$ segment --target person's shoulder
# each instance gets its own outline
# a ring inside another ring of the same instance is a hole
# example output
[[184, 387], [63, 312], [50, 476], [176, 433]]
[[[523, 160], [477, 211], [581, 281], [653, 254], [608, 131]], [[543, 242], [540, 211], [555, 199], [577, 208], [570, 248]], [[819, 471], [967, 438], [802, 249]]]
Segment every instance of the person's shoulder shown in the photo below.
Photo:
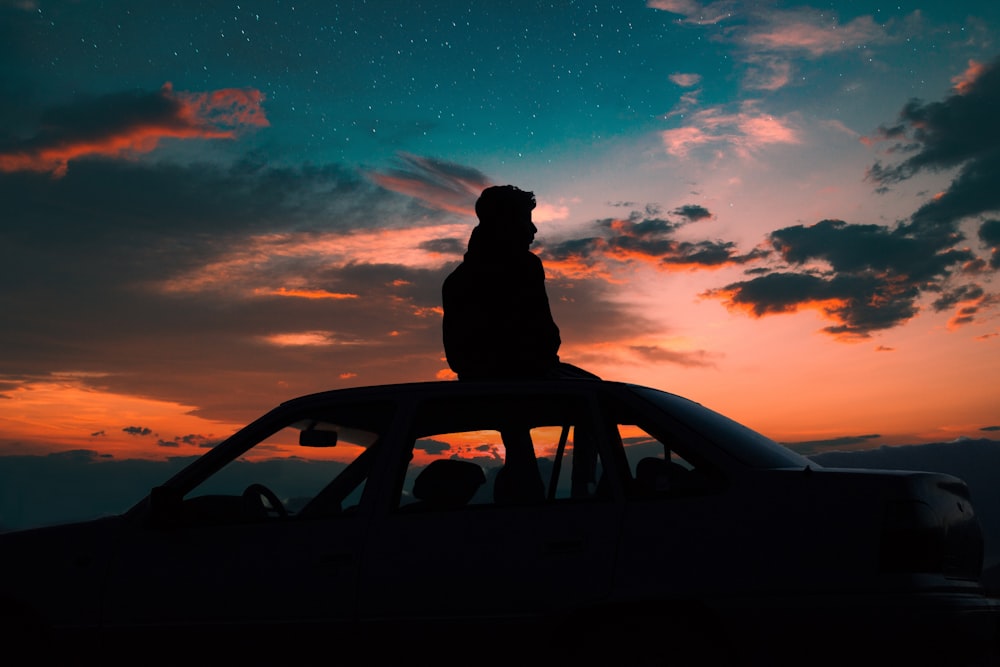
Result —
[[544, 273], [543, 262], [537, 255], [529, 251], [526, 251], [522, 260], [532, 271]]

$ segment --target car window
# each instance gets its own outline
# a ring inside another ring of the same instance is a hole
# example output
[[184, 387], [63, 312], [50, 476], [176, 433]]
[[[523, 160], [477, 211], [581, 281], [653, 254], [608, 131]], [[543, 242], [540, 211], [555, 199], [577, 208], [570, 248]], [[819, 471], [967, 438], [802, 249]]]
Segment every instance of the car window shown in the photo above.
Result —
[[381, 436], [391, 419], [391, 407], [387, 404], [330, 407], [326, 406], [295, 413], [269, 435], [259, 440], [241, 456], [230, 462], [184, 496], [184, 514], [187, 521], [215, 523], [257, 521], [292, 518], [303, 515], [333, 515], [354, 509], [360, 502]]
[[812, 464], [808, 459], [780, 445], [769, 438], [733, 420], [688, 399], [650, 388], [633, 386], [631, 391], [647, 400], [672, 418], [682, 423], [737, 460], [748, 466], [758, 468], [803, 468]]
[[702, 494], [718, 491], [724, 484], [724, 479], [720, 471], [694, 449], [690, 443], [676, 434], [670, 422], [654, 420], [647, 412], [640, 412], [627, 403], [609, 397], [605, 402], [605, 412], [609, 420], [614, 423], [623, 448], [630, 476], [627, 487], [631, 496], [641, 498]]
[[401, 476], [397, 507], [408, 511], [423, 509], [452, 509], [482, 506], [529, 504], [600, 499], [604, 490], [599, 488], [603, 467], [587, 412], [581, 398], [538, 395], [529, 397], [498, 396], [426, 401], [420, 406], [412, 435], [412, 453]]
[[619, 424], [618, 426], [632, 478], [631, 490], [636, 497], [652, 497], [666, 495], [689, 495], [708, 492], [718, 488], [719, 473], [706, 463], [696, 463], [693, 458], [648, 433], [640, 426], [633, 424]]

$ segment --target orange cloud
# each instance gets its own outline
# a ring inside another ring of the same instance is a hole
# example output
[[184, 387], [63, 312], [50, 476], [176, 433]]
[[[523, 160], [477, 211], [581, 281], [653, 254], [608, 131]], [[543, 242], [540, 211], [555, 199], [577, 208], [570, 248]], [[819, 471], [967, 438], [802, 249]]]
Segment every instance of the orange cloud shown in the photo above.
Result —
[[[0, 450], [4, 454], [72, 449], [97, 449], [101, 454], [125, 458], [154, 458], [201, 453], [203, 444], [226, 437], [242, 425], [205, 419], [196, 415], [196, 406], [119, 393], [93, 386], [98, 377], [88, 374], [63, 373], [43, 378], [8, 381], [9, 387], [0, 394], [0, 431], [4, 437]], [[172, 448], [168, 453], [157, 441], [175, 441], [180, 449]], [[135, 433], [148, 433], [150, 437], [135, 437]]]
[[125, 158], [154, 151], [162, 139], [233, 139], [241, 127], [261, 127], [269, 125], [262, 109], [263, 94], [253, 89], [226, 89], [204, 93], [174, 92], [171, 84], [167, 83], [156, 93], [112, 95], [82, 103], [73, 108], [56, 110], [43, 119], [45, 130], [17, 146], [0, 151], [0, 171], [10, 172], [21, 171], [49, 172], [58, 177], [65, 175], [70, 161], [89, 156]]
[[310, 299], [332, 299], [337, 300], [354, 299], [358, 298], [358, 294], [346, 293], [336, 293], [325, 290], [292, 289], [284, 288], [270, 289], [262, 288], [254, 289], [254, 295], [271, 295]]
[[268, 343], [280, 347], [303, 347], [326, 346], [334, 345], [336, 343], [333, 332], [325, 331], [307, 331], [303, 332], [275, 334], [262, 337]]
[[969, 60], [967, 69], [963, 73], [952, 78], [954, 89], [959, 95], [967, 94], [975, 83], [985, 71], [985, 65], [973, 60]]

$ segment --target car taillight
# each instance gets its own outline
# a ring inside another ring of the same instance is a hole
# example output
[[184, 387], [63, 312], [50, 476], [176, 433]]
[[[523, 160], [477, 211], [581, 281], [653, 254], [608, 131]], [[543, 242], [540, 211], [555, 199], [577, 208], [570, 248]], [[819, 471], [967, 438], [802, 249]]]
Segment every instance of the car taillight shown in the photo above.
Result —
[[880, 558], [880, 570], [887, 572], [916, 572], [939, 573], [944, 570], [947, 533], [942, 519], [928, 503], [918, 501], [893, 501], [888, 504], [883, 528]]

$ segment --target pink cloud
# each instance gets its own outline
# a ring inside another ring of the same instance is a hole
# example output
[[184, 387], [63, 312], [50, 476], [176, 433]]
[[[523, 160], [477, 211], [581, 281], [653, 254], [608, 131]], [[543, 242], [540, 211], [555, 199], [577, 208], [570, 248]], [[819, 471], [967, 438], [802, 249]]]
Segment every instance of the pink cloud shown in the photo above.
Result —
[[791, 79], [793, 65], [785, 58], [768, 55], [754, 54], [746, 57], [746, 63], [748, 67], [744, 80], [744, 86], [749, 89], [773, 91], [784, 87]]
[[779, 144], [795, 144], [800, 142], [797, 130], [788, 120], [756, 111], [753, 104], [747, 103], [739, 113], [724, 114], [718, 106], [703, 110], [692, 115], [690, 124], [683, 127], [662, 132], [661, 138], [668, 153], [680, 157], [686, 157], [693, 148], [709, 145], [729, 146], [740, 156], [747, 157], [755, 151], [768, 145]]
[[647, 7], [680, 15], [682, 22], [703, 25], [710, 25], [732, 16], [735, 3], [724, 0], [704, 4], [691, 0], [647, 0]]
[[690, 73], [677, 73], [669, 75], [669, 79], [675, 84], [682, 87], [692, 87], [698, 85], [701, 81], [702, 77], [698, 74]]
[[773, 52], [803, 52], [814, 57], [855, 48], [864, 44], [883, 41], [885, 37], [884, 30], [876, 24], [871, 16], [859, 17], [846, 24], [840, 25], [835, 20], [813, 10], [802, 11], [774, 12], [763, 14], [766, 23], [751, 28], [740, 40], [755, 48]]

